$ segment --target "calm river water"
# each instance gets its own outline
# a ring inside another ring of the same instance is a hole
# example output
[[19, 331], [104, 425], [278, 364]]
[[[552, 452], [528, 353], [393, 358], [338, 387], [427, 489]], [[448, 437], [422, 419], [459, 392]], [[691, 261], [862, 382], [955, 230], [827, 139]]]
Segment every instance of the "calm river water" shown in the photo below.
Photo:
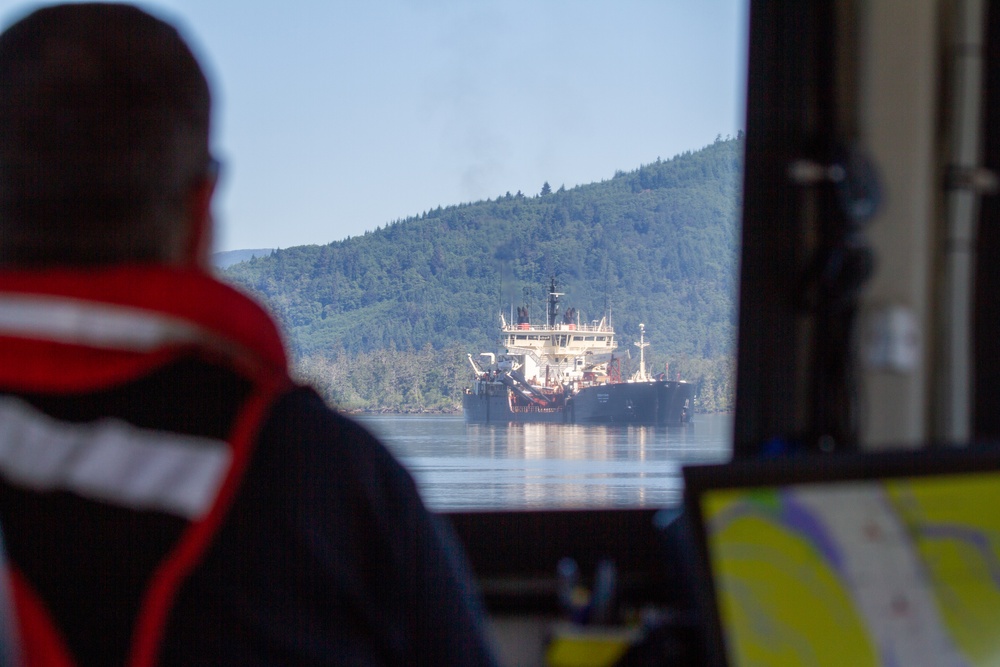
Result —
[[644, 427], [563, 425], [559, 424], [467, 425], [461, 416], [415, 416], [383, 415], [357, 417], [360, 422], [381, 438], [413, 474], [429, 507], [438, 511], [496, 509], [542, 509], [596, 507], [661, 507], [680, 501], [682, 464], [726, 461], [731, 447], [732, 415], [697, 415], [695, 424], [684, 427]]

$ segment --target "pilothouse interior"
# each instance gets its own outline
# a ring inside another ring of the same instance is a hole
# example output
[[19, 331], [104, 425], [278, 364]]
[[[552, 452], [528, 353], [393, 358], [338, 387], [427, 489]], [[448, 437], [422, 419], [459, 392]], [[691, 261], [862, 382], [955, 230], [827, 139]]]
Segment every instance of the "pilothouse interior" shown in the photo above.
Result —
[[[731, 466], [691, 473], [687, 504], [649, 508], [452, 512], [447, 515], [464, 545], [488, 610], [493, 634], [505, 665], [577, 666], [742, 664], [718, 628], [732, 610], [709, 594], [721, 583], [705, 566], [704, 549], [714, 546], [713, 523], [736, 529], [737, 539], [718, 543], [750, 549], [753, 562], [764, 564], [754, 540], [770, 515], [798, 524], [825, 548], [843, 536], [819, 531], [804, 515], [836, 514], [835, 497], [853, 510], [844, 532], [860, 527], [873, 544], [890, 534], [916, 544], [956, 535], [955, 525], [939, 522], [923, 533], [887, 510], [887, 496], [909, 508], [956, 509], [939, 498], [962, 494], [971, 512], [990, 521], [1000, 454], [988, 444], [1000, 435], [1000, 219], [1000, 7], [982, 0], [749, 0], [736, 397]], [[467, 358], [477, 377], [464, 402], [481, 406], [484, 424], [502, 394], [505, 419], [530, 414], [533, 421], [571, 422], [583, 412], [599, 421], [621, 336], [604, 315], [562, 310], [554, 282], [543, 317], [520, 311], [500, 318], [504, 350]], [[694, 391], [685, 381], [663, 378], [648, 410], [659, 424], [688, 424]], [[880, 589], [899, 619], [934, 596], [931, 585], [919, 589], [921, 569], [912, 558], [894, 590]], [[875, 578], [869, 543], [855, 540], [851, 551], [826, 550], [844, 571]], [[1000, 663], [995, 620], [1000, 621], [1000, 592], [988, 591], [997, 601], [978, 653], [964, 656], [969, 664]], [[957, 597], [986, 590], [969, 554], [933, 551], [965, 577]], [[892, 649], [915, 659], [881, 664], [917, 664], [933, 655], [890, 628]], [[977, 554], [1000, 560], [1000, 540], [976, 542]], [[644, 353], [647, 332], [639, 325], [639, 381], [648, 381]], [[939, 652], [944, 656], [970, 642], [962, 636]], [[867, 597], [860, 616], [880, 611]], [[394, 95], [382, 107], [413, 103]], [[620, 399], [632, 409], [633, 396], [622, 388]], [[972, 477], [942, 480], [943, 471]], [[543, 353], [556, 360], [549, 365], [535, 361]], [[337, 105], [315, 105], [325, 114]], [[977, 476], [981, 464], [994, 474]], [[755, 605], [754, 594], [737, 602]]]

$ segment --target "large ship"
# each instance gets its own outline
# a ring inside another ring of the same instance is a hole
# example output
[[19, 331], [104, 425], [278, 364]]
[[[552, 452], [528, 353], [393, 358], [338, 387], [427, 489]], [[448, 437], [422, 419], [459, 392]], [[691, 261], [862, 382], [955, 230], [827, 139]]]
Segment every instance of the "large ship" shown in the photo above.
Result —
[[665, 372], [657, 377], [650, 376], [646, 371], [644, 326], [640, 324], [639, 369], [624, 381], [621, 375], [621, 358], [616, 358], [617, 343], [614, 330], [606, 317], [588, 324], [582, 323], [574, 307], [560, 313], [560, 294], [552, 280], [546, 306], [546, 321], [542, 325], [531, 323], [528, 307], [518, 307], [515, 323], [500, 313], [501, 353], [480, 353], [478, 361], [468, 354], [476, 379], [462, 397], [465, 421], [476, 423], [543, 422], [581, 424], [610, 424], [676, 426], [690, 423], [693, 409], [694, 387], [685, 381], [667, 379]]

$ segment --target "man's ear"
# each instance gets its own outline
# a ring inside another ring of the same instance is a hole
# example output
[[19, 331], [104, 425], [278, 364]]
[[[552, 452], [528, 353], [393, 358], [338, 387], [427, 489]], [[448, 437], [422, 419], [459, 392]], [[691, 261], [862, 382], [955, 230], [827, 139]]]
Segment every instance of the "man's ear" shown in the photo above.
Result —
[[212, 201], [216, 185], [216, 178], [206, 177], [201, 179], [191, 188], [188, 198], [186, 209], [187, 224], [186, 237], [183, 242], [181, 261], [183, 265], [207, 269], [211, 266], [210, 258], [212, 247], [214, 227], [214, 221], [212, 215]]

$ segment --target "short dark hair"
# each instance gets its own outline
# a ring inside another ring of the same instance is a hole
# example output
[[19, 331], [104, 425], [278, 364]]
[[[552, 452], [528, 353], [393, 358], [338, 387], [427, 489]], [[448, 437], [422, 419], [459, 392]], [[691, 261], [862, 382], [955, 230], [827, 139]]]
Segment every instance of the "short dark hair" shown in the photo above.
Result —
[[0, 265], [19, 266], [107, 264], [130, 261], [164, 261], [176, 254], [187, 232], [182, 222], [191, 188], [205, 173], [211, 160], [209, 150], [210, 94], [207, 79], [187, 44], [172, 26], [131, 5], [90, 3], [53, 6], [36, 10], [0, 34]]

